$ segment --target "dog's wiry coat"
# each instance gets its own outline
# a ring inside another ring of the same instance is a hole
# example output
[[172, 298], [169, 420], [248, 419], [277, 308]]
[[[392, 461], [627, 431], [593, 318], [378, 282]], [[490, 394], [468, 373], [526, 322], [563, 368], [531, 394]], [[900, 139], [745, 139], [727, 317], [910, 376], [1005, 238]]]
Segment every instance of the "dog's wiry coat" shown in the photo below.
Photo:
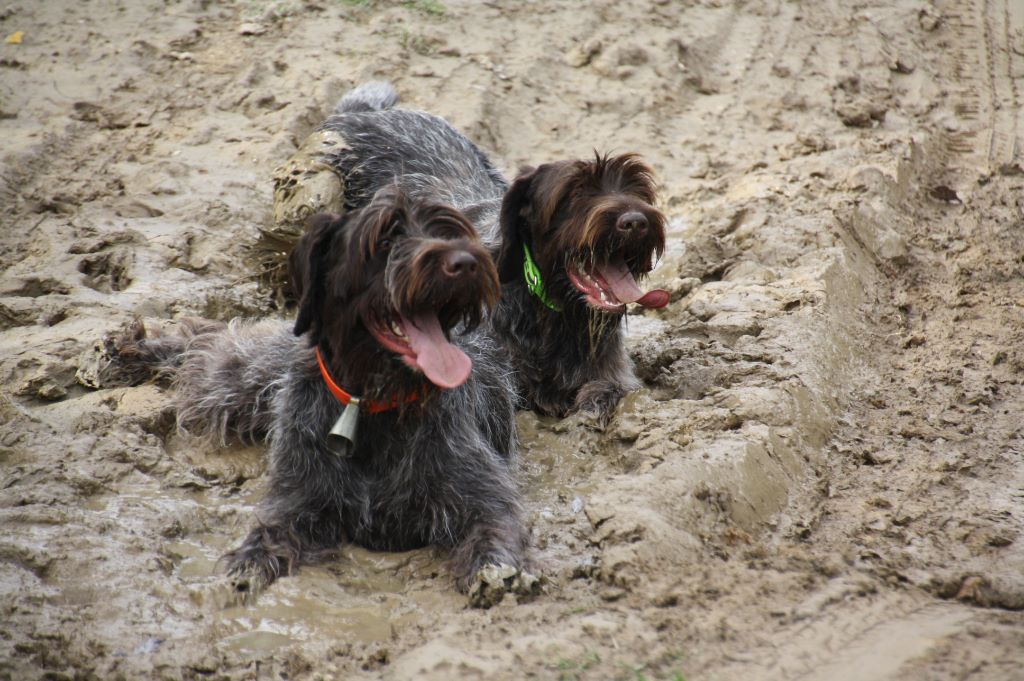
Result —
[[[204, 323], [187, 327], [182, 334], [148, 338], [138, 325], [119, 340], [113, 366], [128, 380], [137, 380], [148, 371], [172, 376], [181, 428], [226, 440], [267, 438], [270, 445], [269, 489], [257, 512], [257, 526], [226, 561], [242, 587], [259, 589], [303, 563], [322, 558], [344, 541], [372, 549], [398, 551], [432, 544], [450, 549], [452, 570], [460, 588], [467, 589], [480, 569], [496, 564], [522, 569], [528, 539], [517, 489], [513, 375], [499, 345], [480, 328], [452, 337], [452, 342], [472, 360], [472, 372], [458, 388], [436, 389], [404, 359], [374, 341], [372, 315], [404, 323], [423, 308], [440, 320], [445, 333], [459, 325], [473, 327], [479, 320], [479, 307], [496, 296], [496, 272], [468, 223], [449, 209], [408, 200], [399, 192], [386, 188], [367, 207], [341, 218], [323, 217], [314, 222], [292, 255], [293, 278], [301, 289], [302, 301], [294, 330], [282, 322]], [[368, 400], [385, 399], [396, 394], [413, 395], [398, 407], [377, 413], [361, 412], [357, 445], [335, 440], [327, 435], [343, 408], [324, 384], [313, 349], [318, 347], [336, 380]]]
[[[392, 108], [397, 98], [385, 83], [366, 84], [350, 92], [320, 128], [343, 142], [325, 151], [322, 160], [336, 169], [343, 181], [346, 206], [358, 208], [382, 185], [394, 183], [415, 198], [448, 202], [470, 218], [497, 259], [503, 287], [501, 300], [489, 319], [492, 328], [511, 356], [524, 406], [560, 416], [578, 409], [608, 419], [622, 396], [639, 386], [623, 343], [621, 324], [625, 307], [611, 311], [593, 308], [565, 273], [570, 264], [607, 257], [614, 250], [636, 278], [646, 274], [664, 247], [664, 217], [651, 205], [655, 196], [649, 169], [634, 155], [547, 164], [524, 172], [511, 187], [482, 151], [443, 119], [423, 112]], [[551, 310], [527, 289], [522, 273], [523, 243], [533, 248], [549, 294], [557, 299], [562, 311]], [[650, 229], [640, 238], [616, 236], [615, 219], [629, 211], [640, 214]]]

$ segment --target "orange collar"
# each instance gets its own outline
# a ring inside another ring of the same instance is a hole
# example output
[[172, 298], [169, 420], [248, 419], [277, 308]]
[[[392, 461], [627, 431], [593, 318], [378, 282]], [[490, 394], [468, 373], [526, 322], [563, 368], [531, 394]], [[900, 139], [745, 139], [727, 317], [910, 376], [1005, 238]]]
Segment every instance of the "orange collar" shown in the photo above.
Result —
[[[352, 401], [353, 396], [344, 390], [335, 383], [323, 361], [319, 347], [315, 347], [315, 352], [320, 371], [326, 385], [335, 398], [343, 405], [347, 406]], [[360, 401], [360, 406], [364, 406], [369, 413], [374, 414], [392, 410], [404, 404], [414, 402], [420, 398], [415, 392], [408, 395], [404, 400], [400, 400], [396, 397], [387, 402]]]

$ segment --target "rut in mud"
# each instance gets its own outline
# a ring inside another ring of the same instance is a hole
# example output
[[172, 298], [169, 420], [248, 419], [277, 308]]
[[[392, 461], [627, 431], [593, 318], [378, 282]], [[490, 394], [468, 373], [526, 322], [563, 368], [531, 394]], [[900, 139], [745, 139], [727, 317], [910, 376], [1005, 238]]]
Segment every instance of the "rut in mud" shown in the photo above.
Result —
[[[700, 1], [500, 3], [496, 2], [25, 2], [0, 10], [0, 34], [24, 33], [21, 42], [0, 45], [0, 481], [0, 675], [12, 678], [287, 678], [1008, 679], [1024, 665], [1024, 478], [1020, 426], [1024, 323], [1024, 172], [1020, 150], [1024, 14], [1012, 0], [862, 2]], [[393, 80], [407, 105], [444, 115], [490, 152], [509, 175], [520, 165], [605, 151], [639, 151], [658, 172], [664, 209], [671, 219], [668, 251], [653, 280], [673, 293], [666, 310], [629, 316], [630, 344], [646, 388], [629, 397], [603, 432], [582, 419], [519, 418], [535, 559], [552, 584], [539, 600], [472, 612], [446, 579], [444, 557], [428, 550], [395, 555], [345, 548], [337, 560], [281, 580], [254, 605], [233, 604], [216, 559], [244, 536], [263, 486], [262, 448], [217, 450], [177, 436], [162, 388], [93, 389], [92, 343], [138, 314], [154, 324], [188, 315], [222, 318], [287, 314], [253, 279], [248, 250], [272, 219], [271, 177], [348, 87], [374, 77]]]

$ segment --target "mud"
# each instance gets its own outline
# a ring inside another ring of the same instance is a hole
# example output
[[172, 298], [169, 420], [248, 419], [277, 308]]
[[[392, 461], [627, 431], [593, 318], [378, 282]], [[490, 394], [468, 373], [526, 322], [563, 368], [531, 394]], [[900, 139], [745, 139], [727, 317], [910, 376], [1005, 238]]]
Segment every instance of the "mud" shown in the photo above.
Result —
[[[1020, 426], [1024, 328], [1024, 169], [1020, 150], [1024, 14], [1013, 0], [817, 2], [672, 1], [507, 3], [261, 0], [250, 2], [19, 2], [0, 10], [0, 34], [24, 31], [21, 44], [0, 43], [0, 666], [0, 678], [93, 678], [1010, 679], [1024, 666], [1024, 472]], [[543, 595], [476, 611], [453, 589], [439, 553], [376, 554], [348, 546], [332, 561], [281, 580], [255, 603], [236, 603], [219, 570], [218, 557], [243, 537], [264, 484], [261, 448], [219, 450], [176, 435], [163, 388], [95, 389], [94, 342], [137, 314], [156, 324], [183, 316], [286, 315], [253, 275], [253, 246], [273, 223], [273, 172], [301, 143], [347, 87], [370, 78], [393, 79], [406, 104], [444, 115], [486, 148], [503, 168], [602, 151], [639, 151], [659, 171], [670, 246], [653, 280], [673, 293], [667, 309], [629, 316], [630, 345], [646, 387], [627, 398], [606, 430], [580, 419], [519, 418], [536, 572], [545, 579]]]

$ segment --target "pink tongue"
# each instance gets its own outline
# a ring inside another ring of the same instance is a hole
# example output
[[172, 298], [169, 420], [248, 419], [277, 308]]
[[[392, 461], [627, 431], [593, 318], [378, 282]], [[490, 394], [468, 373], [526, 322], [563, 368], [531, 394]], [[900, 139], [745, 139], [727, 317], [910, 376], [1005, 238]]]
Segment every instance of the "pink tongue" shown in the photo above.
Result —
[[410, 345], [416, 355], [415, 363], [431, 382], [442, 388], [453, 388], [465, 382], [470, 374], [472, 363], [466, 354], [446, 340], [442, 331], [436, 314], [428, 313], [417, 316], [413, 320], [402, 319], [404, 329]]
[[619, 301], [623, 303], [635, 302], [645, 307], [652, 308], [661, 308], [669, 303], [669, 293], [659, 289], [655, 289], [645, 294], [638, 286], [634, 278], [625, 263], [620, 262], [596, 266], [597, 272], [605, 282]]
[[664, 308], [669, 302], [670, 295], [667, 291], [660, 289], [653, 289], [636, 301], [640, 305], [647, 308]]

